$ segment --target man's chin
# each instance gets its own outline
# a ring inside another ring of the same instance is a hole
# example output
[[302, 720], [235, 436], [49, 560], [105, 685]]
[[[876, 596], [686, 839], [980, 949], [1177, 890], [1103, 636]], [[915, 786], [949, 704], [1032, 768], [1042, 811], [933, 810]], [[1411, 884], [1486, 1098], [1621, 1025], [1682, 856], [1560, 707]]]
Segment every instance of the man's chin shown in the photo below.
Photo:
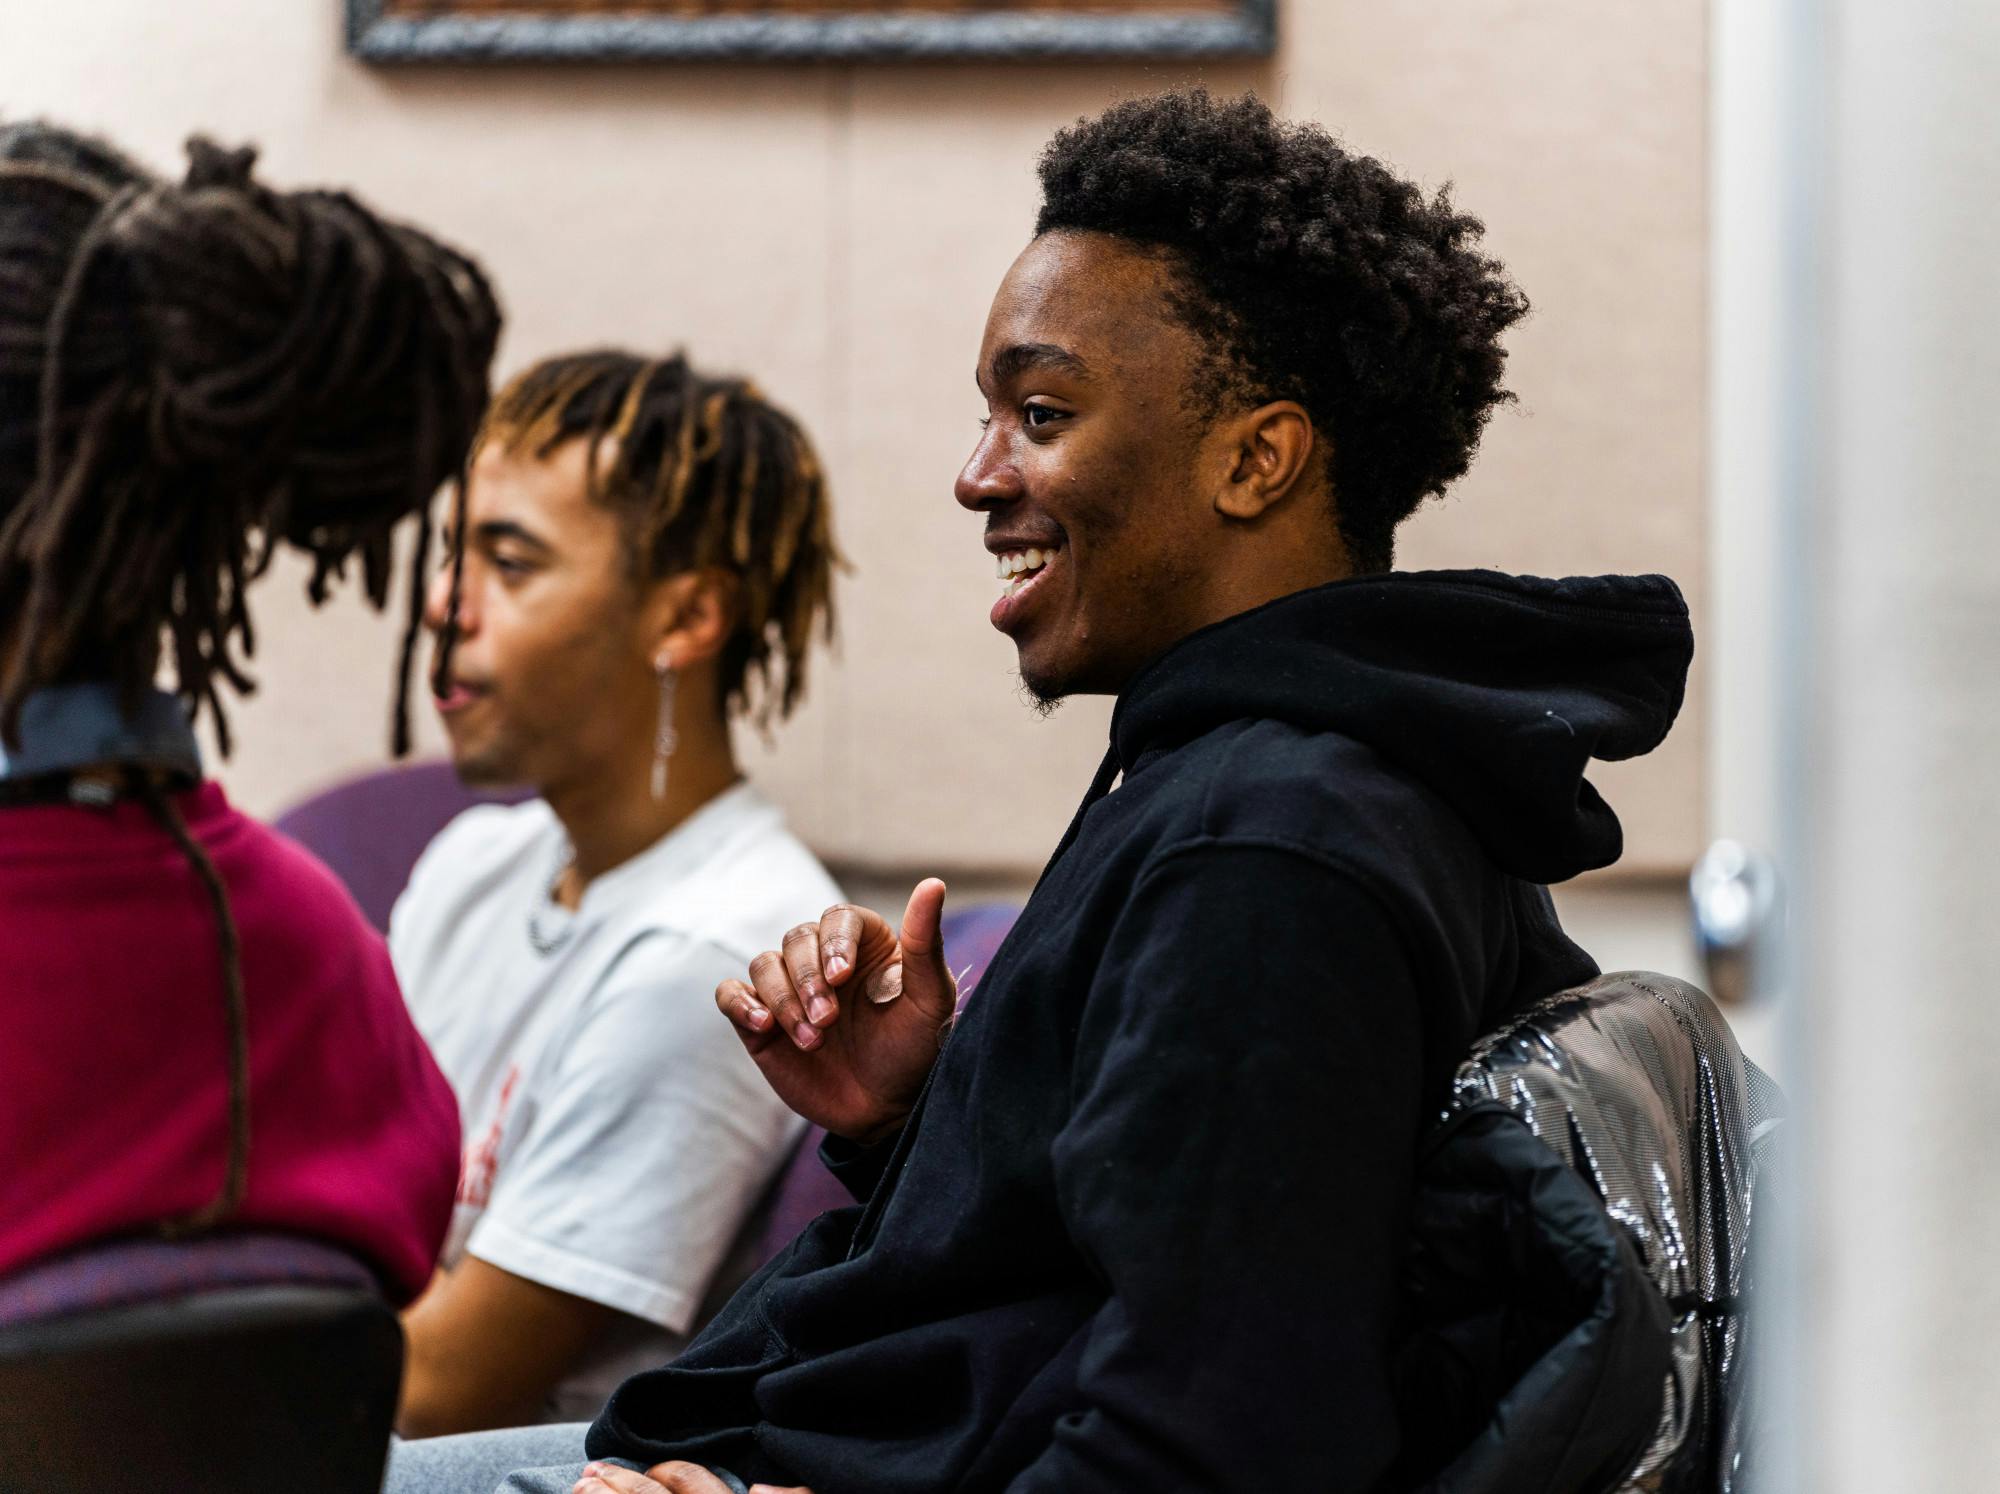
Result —
[[1031, 666], [1026, 659], [1021, 659], [1017, 673], [1020, 693], [1030, 707], [1045, 718], [1053, 713], [1073, 690], [1066, 680], [1053, 672]]
[[1048, 715], [1067, 699], [1079, 695], [1118, 695], [1129, 673], [1116, 668], [1115, 659], [1100, 652], [1072, 646], [1061, 649], [1046, 647], [1046, 640], [1041, 648], [1017, 647], [1017, 678], [1022, 695], [1040, 714]]
[[470, 789], [485, 790], [503, 789], [518, 786], [525, 780], [511, 763], [504, 762], [492, 755], [473, 753], [462, 754], [454, 752], [451, 759], [454, 772], [461, 785]]

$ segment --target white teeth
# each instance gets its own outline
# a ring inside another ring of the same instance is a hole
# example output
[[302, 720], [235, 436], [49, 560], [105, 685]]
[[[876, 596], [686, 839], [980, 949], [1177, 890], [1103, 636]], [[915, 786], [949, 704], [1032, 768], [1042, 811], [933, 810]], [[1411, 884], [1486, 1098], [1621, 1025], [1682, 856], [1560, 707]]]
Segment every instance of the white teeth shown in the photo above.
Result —
[[1053, 560], [1057, 550], [1049, 549], [1030, 548], [1021, 552], [1010, 552], [998, 557], [996, 563], [996, 577], [1003, 580], [1019, 576], [1026, 572], [1038, 571]]

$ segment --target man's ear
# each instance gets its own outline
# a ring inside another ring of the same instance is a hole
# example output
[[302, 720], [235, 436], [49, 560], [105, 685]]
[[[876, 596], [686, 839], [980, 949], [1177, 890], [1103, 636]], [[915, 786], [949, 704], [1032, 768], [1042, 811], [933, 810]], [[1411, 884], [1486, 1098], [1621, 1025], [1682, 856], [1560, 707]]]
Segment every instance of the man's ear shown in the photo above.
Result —
[[1311, 487], [1311, 469], [1319, 450], [1318, 435], [1305, 408], [1293, 401], [1275, 401], [1248, 412], [1225, 424], [1223, 458], [1230, 465], [1213, 499], [1218, 512], [1229, 518], [1254, 521], [1302, 487]]
[[656, 672], [667, 667], [682, 670], [719, 656], [735, 630], [739, 605], [740, 578], [726, 568], [711, 566], [670, 576], [657, 583], [645, 609], [645, 632], [649, 659]]

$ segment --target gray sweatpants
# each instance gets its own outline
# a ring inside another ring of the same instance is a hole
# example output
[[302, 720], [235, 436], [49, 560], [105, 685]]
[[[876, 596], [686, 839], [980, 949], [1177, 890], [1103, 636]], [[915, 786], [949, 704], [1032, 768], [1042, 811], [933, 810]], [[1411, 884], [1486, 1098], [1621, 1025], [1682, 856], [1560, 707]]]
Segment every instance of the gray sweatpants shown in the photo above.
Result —
[[[588, 1422], [508, 1429], [392, 1443], [383, 1494], [569, 1494], [589, 1461], [583, 1451]], [[737, 1494], [744, 1494], [744, 1484], [726, 1471], [712, 1470]], [[625, 1467], [638, 1469], [638, 1465], [614, 1459], [605, 1460]]]

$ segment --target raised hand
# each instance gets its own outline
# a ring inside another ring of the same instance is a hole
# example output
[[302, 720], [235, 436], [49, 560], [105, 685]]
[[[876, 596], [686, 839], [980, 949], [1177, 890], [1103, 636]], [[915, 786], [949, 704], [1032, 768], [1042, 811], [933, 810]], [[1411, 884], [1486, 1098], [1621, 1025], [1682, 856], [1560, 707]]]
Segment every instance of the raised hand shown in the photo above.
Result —
[[955, 1009], [956, 985], [945, 964], [940, 927], [946, 887], [934, 877], [917, 884], [898, 931], [877, 913], [844, 903], [828, 909], [818, 921], [798, 925], [784, 936], [782, 950], [763, 953], [750, 966], [751, 981], [729, 980], [717, 987], [716, 1000], [774, 1090], [794, 1111], [836, 1135], [866, 1144], [895, 1130], [913, 1105]]

